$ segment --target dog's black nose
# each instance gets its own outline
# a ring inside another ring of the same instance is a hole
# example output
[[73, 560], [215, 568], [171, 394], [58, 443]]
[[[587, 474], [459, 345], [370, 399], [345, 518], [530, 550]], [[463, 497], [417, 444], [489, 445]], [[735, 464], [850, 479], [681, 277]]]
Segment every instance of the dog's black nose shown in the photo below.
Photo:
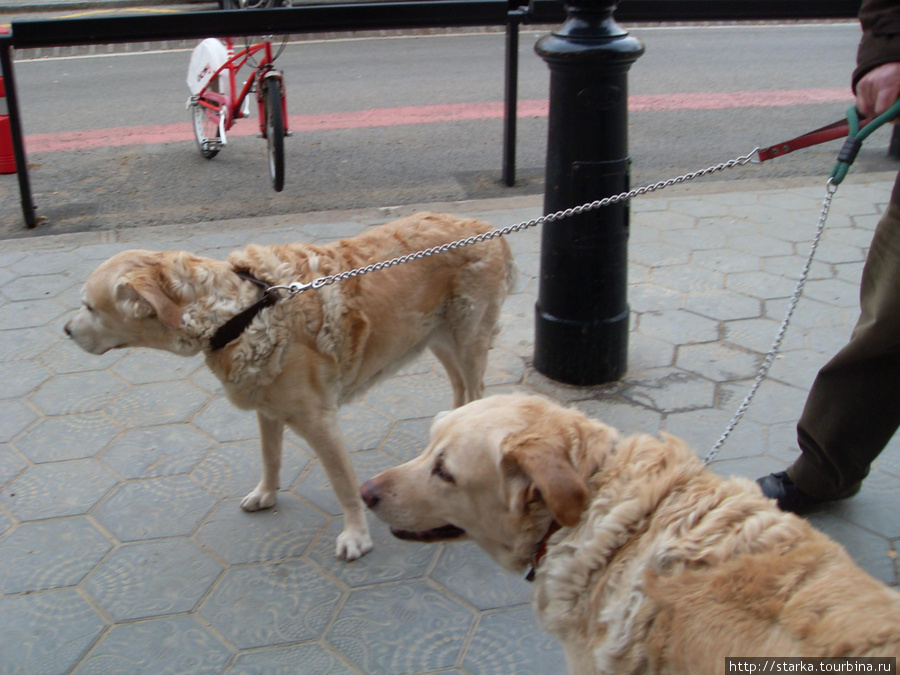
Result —
[[378, 494], [376, 486], [373, 480], [369, 479], [360, 486], [360, 493], [363, 500], [370, 509], [374, 509], [380, 501], [380, 497]]
[[67, 336], [71, 338], [72, 337], [71, 330], [68, 324], [66, 324], [64, 328], [64, 331]]

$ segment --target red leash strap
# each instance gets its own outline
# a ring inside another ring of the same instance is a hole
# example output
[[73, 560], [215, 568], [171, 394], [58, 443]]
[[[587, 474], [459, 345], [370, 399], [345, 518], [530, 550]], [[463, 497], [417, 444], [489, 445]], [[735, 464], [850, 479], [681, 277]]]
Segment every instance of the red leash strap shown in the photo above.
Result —
[[[843, 119], [790, 140], [759, 150], [757, 154], [760, 163], [807, 147], [847, 136], [849, 132], [849, 125], [847, 120]], [[860, 128], [864, 127], [870, 120], [860, 121]]]

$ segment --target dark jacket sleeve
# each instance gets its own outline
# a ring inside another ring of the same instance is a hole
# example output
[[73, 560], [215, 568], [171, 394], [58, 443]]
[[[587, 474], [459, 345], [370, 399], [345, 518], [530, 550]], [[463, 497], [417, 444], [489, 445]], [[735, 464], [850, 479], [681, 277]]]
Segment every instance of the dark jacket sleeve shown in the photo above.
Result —
[[859, 15], [863, 33], [857, 56], [857, 67], [853, 74], [852, 83], [854, 91], [860, 78], [875, 67], [889, 62], [900, 61], [900, 0], [863, 0]]

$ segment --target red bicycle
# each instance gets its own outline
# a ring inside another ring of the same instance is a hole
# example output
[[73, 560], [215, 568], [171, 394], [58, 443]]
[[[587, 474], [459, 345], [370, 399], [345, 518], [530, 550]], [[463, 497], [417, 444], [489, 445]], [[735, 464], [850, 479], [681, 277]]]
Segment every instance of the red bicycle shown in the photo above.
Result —
[[[193, 51], [188, 71], [187, 82], [191, 92], [187, 107], [191, 110], [196, 141], [201, 154], [205, 159], [212, 159], [227, 143], [226, 134], [237, 120], [249, 116], [251, 92], [256, 94], [260, 134], [267, 142], [269, 171], [275, 191], [282, 191], [284, 183], [284, 138], [289, 135], [287, 109], [283, 73], [272, 64], [283, 50], [285, 42], [275, 51], [269, 38], [265, 38], [259, 43], [247, 44], [244, 49], [235, 52], [233, 39], [227, 38], [223, 41], [215, 38], [209, 38], [202, 41]], [[239, 90], [237, 79], [238, 72], [249, 63], [252, 71]]]

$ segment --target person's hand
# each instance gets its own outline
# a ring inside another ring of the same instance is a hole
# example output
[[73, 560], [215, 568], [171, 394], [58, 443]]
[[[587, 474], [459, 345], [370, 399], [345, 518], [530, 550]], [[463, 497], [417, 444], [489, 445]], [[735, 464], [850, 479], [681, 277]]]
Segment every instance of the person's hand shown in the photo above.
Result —
[[876, 67], [869, 71], [856, 84], [856, 106], [861, 116], [866, 118], [881, 114], [888, 110], [900, 97], [900, 62], [890, 62]]

